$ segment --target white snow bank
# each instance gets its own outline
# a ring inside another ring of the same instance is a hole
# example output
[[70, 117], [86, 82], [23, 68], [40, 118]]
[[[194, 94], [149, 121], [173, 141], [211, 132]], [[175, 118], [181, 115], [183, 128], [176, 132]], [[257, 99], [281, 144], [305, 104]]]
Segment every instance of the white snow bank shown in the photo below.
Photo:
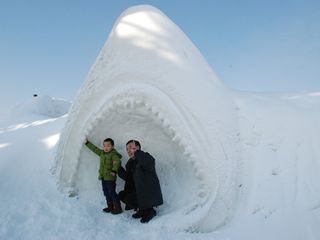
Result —
[[[93, 194], [81, 194], [77, 197], [71, 199], [57, 191], [55, 181], [50, 175], [50, 170], [56, 149], [56, 142], [67, 118], [45, 119], [39, 115], [33, 115], [31, 122], [40, 124], [19, 128], [15, 131], [0, 132], [0, 239], [24, 240], [51, 239], [100, 239], [200, 239], [235, 240], [242, 239], [281, 240], [285, 239], [296, 240], [312, 240], [320, 238], [319, 224], [320, 220], [320, 186], [319, 181], [320, 161], [320, 137], [320, 93], [273, 94], [251, 93], [234, 93], [239, 119], [239, 141], [241, 145], [243, 159], [238, 182], [239, 195], [236, 205], [236, 211], [232, 220], [217, 230], [209, 233], [181, 232], [181, 222], [185, 223], [185, 217], [178, 212], [184, 200], [179, 197], [170, 210], [170, 205], [163, 206], [161, 215], [145, 225], [130, 217], [133, 211], [126, 211], [122, 214], [115, 216], [100, 212], [105, 203], [95, 171], [92, 177], [97, 193], [92, 189], [86, 189]], [[176, 182], [170, 182], [171, 188], [166, 186], [166, 193], [187, 195], [183, 191], [191, 192], [198, 181], [189, 180], [189, 173], [176, 172]], [[169, 221], [171, 228], [163, 228], [162, 221], [167, 217], [179, 222]], [[179, 189], [185, 181], [192, 186], [187, 189]], [[88, 159], [93, 161], [86, 166], [97, 165], [97, 159]], [[156, 127], [151, 122], [146, 123], [147, 127]], [[29, 113], [25, 116], [19, 115], [19, 118], [31, 117]], [[161, 171], [162, 176], [171, 177]], [[180, 165], [172, 162], [174, 168]], [[12, 122], [21, 120], [11, 118]], [[124, 184], [120, 179], [118, 185]], [[0, 120], [7, 116], [1, 115]]]
[[26, 102], [20, 104], [14, 108], [16, 112], [23, 113], [30, 113], [42, 115], [46, 117], [55, 118], [62, 116], [67, 113], [71, 105], [72, 104], [68, 101], [63, 99], [50, 97], [51, 96], [42, 95], [44, 96], [38, 96], [26, 101]]
[[319, 225], [320, 221], [320, 179], [319, 175], [320, 169], [320, 92], [304, 93], [242, 93], [238, 92], [235, 96], [239, 114], [240, 131], [240, 141], [242, 146], [243, 160], [243, 171], [239, 180], [240, 196], [237, 205], [237, 214], [227, 230], [238, 231], [242, 239], [320, 239]]
[[25, 129], [29, 127], [33, 127], [45, 124], [52, 121], [56, 118], [65, 115], [68, 111], [71, 105], [69, 101], [63, 99], [55, 98], [47, 96], [39, 96], [28, 99], [24, 102], [11, 106], [1, 112], [0, 123], [0, 133], [6, 132], [10, 132], [15, 131], [21, 129]]

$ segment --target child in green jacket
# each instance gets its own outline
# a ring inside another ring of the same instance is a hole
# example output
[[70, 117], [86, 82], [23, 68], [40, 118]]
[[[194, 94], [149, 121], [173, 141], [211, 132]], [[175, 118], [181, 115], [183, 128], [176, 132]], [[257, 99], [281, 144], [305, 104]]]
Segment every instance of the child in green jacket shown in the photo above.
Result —
[[110, 138], [108, 138], [103, 141], [103, 149], [98, 148], [94, 144], [87, 140], [86, 140], [85, 144], [89, 149], [100, 157], [99, 178], [102, 182], [102, 187], [107, 203], [107, 208], [102, 209], [105, 212], [110, 212], [113, 214], [118, 214], [122, 212], [122, 210], [119, 198], [115, 190], [116, 186], [116, 182], [117, 174], [120, 168], [121, 164], [120, 158], [122, 158], [121, 154], [117, 152], [117, 151], [114, 147], [114, 141]]

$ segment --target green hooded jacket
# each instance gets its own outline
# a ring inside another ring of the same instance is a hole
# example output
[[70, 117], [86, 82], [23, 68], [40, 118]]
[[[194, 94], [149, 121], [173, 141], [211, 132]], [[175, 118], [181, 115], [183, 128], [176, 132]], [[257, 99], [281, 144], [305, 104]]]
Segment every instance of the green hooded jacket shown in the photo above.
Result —
[[[108, 153], [101, 149], [97, 147], [92, 143], [88, 141], [85, 145], [93, 152], [99, 156], [100, 158], [99, 176], [99, 180], [109, 180], [115, 181], [117, 177], [117, 174], [121, 166], [121, 162], [122, 154], [118, 153], [116, 149], [113, 149], [109, 152]], [[115, 176], [111, 175], [112, 172], [114, 172]]]

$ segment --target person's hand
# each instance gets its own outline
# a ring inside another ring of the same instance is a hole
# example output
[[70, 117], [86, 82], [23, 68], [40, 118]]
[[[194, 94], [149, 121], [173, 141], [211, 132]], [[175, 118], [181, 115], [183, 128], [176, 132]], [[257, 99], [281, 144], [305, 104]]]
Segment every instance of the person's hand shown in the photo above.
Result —
[[116, 176], [116, 172], [115, 171], [111, 171], [111, 173], [109, 173], [113, 176]]
[[84, 144], [87, 144], [88, 143], [88, 139], [89, 138], [85, 137], [84, 142]]

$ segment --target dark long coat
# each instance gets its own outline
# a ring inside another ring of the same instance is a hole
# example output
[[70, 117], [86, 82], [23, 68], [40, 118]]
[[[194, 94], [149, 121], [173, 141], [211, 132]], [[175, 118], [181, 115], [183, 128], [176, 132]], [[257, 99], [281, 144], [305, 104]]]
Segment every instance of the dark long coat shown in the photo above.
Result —
[[138, 208], [137, 203], [136, 191], [134, 183], [133, 174], [135, 170], [136, 161], [133, 158], [129, 159], [125, 166], [125, 170], [122, 166], [118, 173], [119, 177], [123, 179], [125, 181], [124, 190], [123, 190], [118, 193], [120, 200], [126, 204], [127, 205], [133, 208]]
[[125, 181], [124, 190], [127, 193], [134, 193], [136, 192], [134, 184], [133, 175], [133, 174], [135, 170], [136, 161], [134, 159], [130, 158], [127, 162], [125, 166], [125, 170], [122, 166], [119, 170], [118, 175], [118, 176], [124, 180]]
[[133, 176], [136, 192], [138, 205], [139, 209], [144, 209], [154, 207], [163, 204], [163, 200], [160, 185], [159, 180], [156, 173], [155, 164], [155, 159], [147, 152], [139, 150], [135, 152], [135, 168], [133, 172]]

